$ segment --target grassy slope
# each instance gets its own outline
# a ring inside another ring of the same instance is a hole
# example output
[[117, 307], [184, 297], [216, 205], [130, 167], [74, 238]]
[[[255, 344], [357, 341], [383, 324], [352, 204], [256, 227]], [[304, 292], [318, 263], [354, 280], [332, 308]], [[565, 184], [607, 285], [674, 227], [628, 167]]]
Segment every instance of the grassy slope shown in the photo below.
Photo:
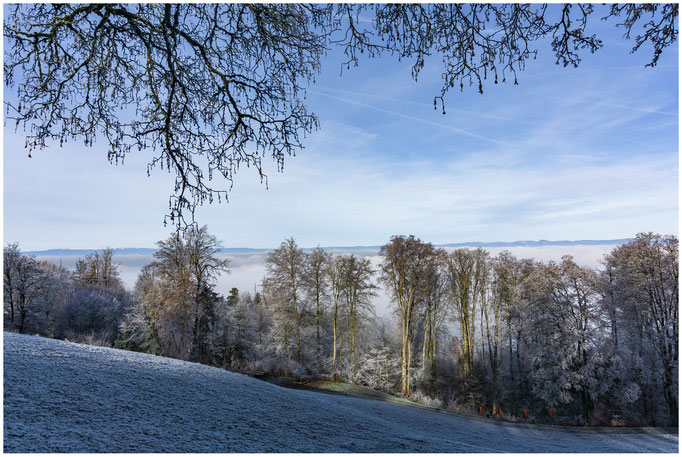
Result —
[[387, 402], [307, 391], [288, 389], [212, 367], [138, 353], [76, 344], [43, 338], [4, 333], [4, 451], [9, 452], [504, 452], [677, 452], [678, 433], [658, 434], [635, 433], [631, 434], [589, 433], [546, 427], [542, 428], [509, 424], [504, 425]]

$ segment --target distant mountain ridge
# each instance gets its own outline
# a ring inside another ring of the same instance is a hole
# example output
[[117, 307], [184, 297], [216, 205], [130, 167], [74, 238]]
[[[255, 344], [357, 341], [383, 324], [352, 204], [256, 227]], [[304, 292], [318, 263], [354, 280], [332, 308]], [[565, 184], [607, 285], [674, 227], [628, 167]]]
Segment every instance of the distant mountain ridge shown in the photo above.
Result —
[[[533, 240], [506, 242], [468, 242], [458, 243], [436, 244], [437, 247], [529, 247], [560, 246], [572, 246], [585, 245], [589, 246], [600, 245], [622, 244], [633, 240], [633, 238], [624, 238], [620, 239], [600, 240], [559, 240], [555, 241], [547, 240]], [[47, 249], [49, 250], [28, 251], [24, 254], [44, 256], [83, 256], [103, 249]], [[150, 255], [158, 250], [154, 248], [114, 248], [115, 255]], [[258, 253], [271, 251], [273, 248], [250, 248], [237, 247], [233, 248], [225, 248], [220, 251], [222, 253]], [[323, 249], [330, 250], [342, 250], [346, 251], [365, 250], [378, 250], [380, 246], [377, 245], [373, 246], [339, 246], [323, 247]], [[309, 251], [314, 248], [304, 248], [304, 251]]]
[[438, 245], [444, 247], [530, 247], [555, 246], [597, 245], [622, 244], [632, 241], [635, 238], [624, 238], [622, 239], [600, 240], [563, 240], [553, 241], [545, 240], [531, 241], [497, 242], [480, 242], [454, 243]]

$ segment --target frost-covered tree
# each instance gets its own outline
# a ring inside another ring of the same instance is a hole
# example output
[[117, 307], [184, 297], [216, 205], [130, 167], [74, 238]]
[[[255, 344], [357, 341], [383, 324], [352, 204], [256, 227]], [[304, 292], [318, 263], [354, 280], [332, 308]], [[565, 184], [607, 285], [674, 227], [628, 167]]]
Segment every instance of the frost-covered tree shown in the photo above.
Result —
[[447, 255], [446, 251], [442, 249], [436, 249], [432, 261], [428, 264], [425, 279], [422, 285], [421, 298], [423, 305], [423, 325], [424, 329], [422, 345], [422, 357], [421, 380], [422, 388], [424, 388], [427, 375], [431, 381], [431, 391], [436, 378], [436, 363], [438, 348], [439, 333], [450, 309], [447, 297], [448, 285], [447, 274], [445, 268], [446, 264], [445, 260]]
[[120, 300], [115, 296], [103, 290], [92, 288], [81, 288], [77, 287], [59, 312], [56, 321], [55, 334], [60, 337], [75, 340], [109, 346], [113, 345], [118, 337], [121, 322], [128, 306], [127, 302]]
[[634, 296], [632, 287], [619, 272], [616, 265], [620, 250], [616, 248], [605, 257], [602, 268], [599, 273], [598, 287], [603, 325], [603, 352], [608, 357], [614, 383], [613, 387], [605, 399], [606, 404], [614, 415], [633, 423], [646, 422], [647, 411], [641, 411], [640, 405], [646, 404], [650, 381], [644, 374], [651, 372], [645, 362], [643, 340], [637, 336], [643, 334], [639, 320], [636, 316], [635, 307], [631, 306], [630, 298]]
[[466, 248], [454, 250], [447, 258], [447, 269], [449, 277], [450, 294], [456, 313], [456, 320], [459, 325], [460, 333], [460, 369], [465, 377], [473, 371], [475, 345], [476, 313], [484, 296], [488, 278], [488, 252], [480, 248], [473, 250]]
[[[164, 354], [188, 360], [192, 351], [192, 335], [196, 313], [196, 296], [197, 284], [190, 267], [186, 245], [180, 234], [174, 234], [166, 240], [157, 242], [158, 249], [154, 255], [154, 273], [158, 280], [158, 286], [161, 300], [158, 304], [158, 311], [159, 333], [162, 342]], [[154, 293], [154, 299], [158, 294]]]
[[290, 347], [293, 339], [296, 361], [300, 363], [303, 361], [303, 356], [301, 336], [302, 319], [306, 310], [303, 289], [303, 279], [305, 264], [305, 257], [302, 249], [298, 247], [294, 239], [290, 238], [281, 243], [280, 247], [270, 252], [266, 259], [267, 274], [263, 281], [264, 292], [268, 295], [268, 301], [273, 308], [279, 335], [281, 339], [281, 346], [290, 359]]
[[[60, 264], [59, 265], [45, 260], [39, 262], [39, 266], [47, 276], [43, 298], [45, 302], [43, 308], [41, 319], [45, 326], [44, 335], [53, 337], [57, 337], [57, 322], [66, 304], [78, 286], [72, 279], [71, 272]], [[117, 299], [122, 306], [122, 308], [126, 308], [129, 304], [129, 295], [121, 284], [121, 288], [116, 288], [113, 292], [107, 292], [111, 297]], [[112, 345], [110, 340], [99, 339], [100, 344]], [[119, 311], [115, 309], [112, 314], [116, 315], [117, 320], [121, 318]], [[116, 328], [110, 333], [116, 335]]]
[[[523, 283], [536, 267], [533, 261], [526, 259], [518, 259], [506, 250], [493, 259], [493, 275], [492, 290], [494, 299], [498, 301], [496, 305], [500, 307], [498, 318], [503, 322], [499, 323], [502, 334], [497, 336], [506, 338], [507, 350], [507, 359], [509, 370], [509, 377], [501, 379], [503, 387], [507, 389], [505, 396], [510, 399], [511, 410], [517, 414], [520, 400], [524, 397], [524, 385], [527, 385], [527, 372], [525, 358], [522, 354], [522, 344], [527, 330], [532, 331], [528, 323], [529, 319], [528, 310], [521, 298], [521, 292]], [[502, 364], [502, 354], [500, 353], [500, 364]]]
[[388, 244], [382, 246], [379, 254], [384, 257], [381, 266], [380, 279], [387, 288], [396, 306], [400, 321], [402, 338], [401, 347], [401, 393], [408, 396], [410, 392], [411, 360], [411, 347], [415, 316], [424, 282], [427, 278], [428, 268], [437, 252], [431, 243], [425, 243], [412, 235], [408, 236], [393, 236]]
[[4, 303], [5, 328], [15, 328], [20, 334], [30, 330], [38, 334], [43, 328], [42, 317], [44, 317], [46, 301], [46, 295], [51, 278], [45, 270], [41, 268], [40, 264], [35, 257], [21, 254], [18, 243], [6, 245], [3, 251]]
[[393, 380], [399, 376], [400, 370], [400, 361], [387, 345], [379, 345], [370, 348], [359, 355], [358, 365], [355, 378], [358, 383], [365, 385], [374, 389], [389, 390], [393, 390]]
[[570, 403], [576, 398], [580, 401], [584, 423], [589, 424], [596, 399], [610, 388], [612, 382], [608, 378], [607, 361], [599, 343], [600, 336], [599, 319], [599, 302], [597, 298], [597, 278], [593, 270], [578, 266], [570, 256], [564, 256], [559, 264], [551, 262], [539, 268], [530, 275], [526, 284], [526, 298], [529, 302], [528, 316], [532, 333], [529, 337], [531, 344], [529, 348], [532, 364], [530, 379], [535, 394], [550, 406]]
[[487, 344], [490, 368], [492, 375], [492, 408], [493, 414], [498, 410], [499, 400], [500, 354], [500, 343], [502, 339], [503, 325], [503, 304], [510, 301], [510, 288], [513, 287], [511, 275], [509, 269], [511, 260], [507, 257], [508, 253], [502, 253], [501, 255], [493, 259], [491, 264], [489, 284], [485, 286], [481, 301], [481, 309], [485, 326], [485, 331], [481, 336]]
[[336, 375], [337, 365], [337, 358], [338, 342], [340, 335], [340, 327], [342, 298], [344, 287], [343, 260], [340, 256], [332, 255], [327, 259], [325, 270], [326, 277], [329, 285], [329, 291], [331, 298], [331, 306], [330, 306], [332, 326], [332, 375]]
[[95, 251], [77, 260], [72, 275], [74, 282], [74, 291], [72, 295], [58, 312], [55, 332], [60, 336], [81, 341], [93, 341], [97, 344], [113, 345], [119, 336], [119, 327], [131, 303], [131, 297], [121, 280], [117, 265], [113, 261], [114, 249], [106, 248], [101, 251]]
[[222, 248], [222, 243], [215, 236], [208, 233], [207, 225], [200, 228], [191, 227], [183, 233], [188, 264], [196, 285], [194, 318], [192, 334], [193, 359], [202, 361], [208, 359], [207, 342], [215, 317], [215, 309], [218, 298], [212, 289], [219, 274], [228, 273], [229, 260], [219, 257], [219, 252]]
[[305, 255], [305, 263], [302, 284], [306, 294], [308, 302], [315, 307], [315, 328], [316, 350], [316, 361], [318, 370], [320, 370], [322, 365], [321, 352], [322, 354], [322, 339], [321, 332], [324, 316], [327, 306], [328, 294], [328, 287], [327, 276], [325, 273], [326, 265], [328, 264], [330, 255], [318, 246], [317, 248]]
[[155, 275], [153, 263], [143, 267], [139, 274], [133, 290], [133, 303], [121, 322], [119, 341], [115, 342], [117, 347], [154, 354], [162, 354], [161, 348], [162, 344], [160, 337], [159, 321], [162, 301], [160, 279]]
[[367, 320], [374, 316], [374, 308], [371, 302], [371, 298], [376, 295], [375, 291], [376, 287], [372, 281], [374, 271], [368, 258], [359, 258], [354, 255], [348, 255], [341, 258], [343, 281], [343, 300], [346, 319], [347, 338], [350, 354], [350, 364], [354, 371], [356, 364], [356, 341], [361, 328]]
[[[678, 418], [678, 380], [679, 308], [679, 280], [678, 239], [673, 236], [662, 236], [649, 233], [639, 233], [634, 241], [615, 248], [606, 258], [606, 270], [610, 276], [606, 291], [606, 298], [611, 318], [612, 333], [618, 336], [618, 346], [640, 355], [645, 361], [655, 354], [661, 372], [653, 376], [653, 380], [659, 382], [668, 411], [670, 423], [677, 424]], [[647, 371], [647, 367], [639, 367], [643, 371]]]
[[[157, 243], [159, 249], [154, 254], [155, 261], [143, 269], [136, 285], [135, 298], [138, 303], [129, 317], [124, 333], [135, 328], [152, 339], [143, 344], [150, 347], [157, 347], [161, 354], [184, 359], [199, 360], [210, 360], [209, 342], [215, 319], [215, 310], [218, 299], [213, 290], [214, 282], [218, 275], [227, 271], [228, 261], [217, 256], [221, 243], [204, 228], [198, 229], [193, 228], [181, 233], [175, 233], [168, 238]], [[127, 341], [139, 340], [140, 336], [133, 338], [126, 336]]]
[[18, 284], [15, 284], [15, 277], [18, 282], [16, 271], [21, 260], [21, 252], [18, 243], [12, 243], [5, 246], [3, 250], [3, 287], [4, 309], [4, 318], [5, 328], [9, 328], [14, 326], [15, 316], [18, 304], [18, 293], [17, 288]]
[[240, 295], [239, 299], [235, 307], [233, 308], [231, 316], [233, 324], [233, 337], [235, 342], [233, 348], [233, 359], [245, 363], [248, 359], [251, 352], [252, 352], [253, 330], [252, 326], [254, 322], [253, 314], [254, 310], [254, 299], [248, 292]]
[[239, 301], [239, 290], [233, 287], [229, 292], [228, 296], [223, 298], [212, 292], [212, 312], [211, 316], [212, 320], [208, 334], [204, 336], [210, 357], [211, 364], [225, 368], [230, 367], [233, 359], [232, 354], [234, 339], [234, 326], [233, 317], [234, 311]]
[[201, 291], [203, 288], [212, 286], [219, 275], [229, 273], [229, 259], [219, 257], [219, 253], [222, 248], [222, 242], [216, 237], [208, 232], [207, 225], [200, 228], [192, 227], [186, 230], [183, 235], [186, 250], [187, 260], [196, 284], [197, 291]]
[[75, 270], [73, 274], [75, 280], [83, 284], [110, 289], [123, 287], [118, 270], [118, 265], [113, 262], [114, 249], [106, 248], [100, 252], [96, 251], [87, 255], [83, 258], [77, 260], [75, 266]]

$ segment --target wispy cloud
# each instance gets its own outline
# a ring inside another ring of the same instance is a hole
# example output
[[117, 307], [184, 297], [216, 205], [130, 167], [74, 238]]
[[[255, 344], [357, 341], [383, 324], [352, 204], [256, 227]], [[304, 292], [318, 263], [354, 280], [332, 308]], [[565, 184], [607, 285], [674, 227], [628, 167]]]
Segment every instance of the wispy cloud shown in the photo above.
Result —
[[[325, 94], [320, 92], [320, 90], [365, 98], [371, 98], [406, 105], [416, 106], [424, 108], [428, 108], [433, 107], [433, 104], [424, 103], [397, 97], [391, 97], [375, 93], [363, 92], [352, 90], [337, 89], [329, 87], [319, 86], [315, 86], [316, 90], [314, 92], [324, 96]], [[490, 119], [510, 121], [512, 119], [497, 115], [485, 112], [466, 110], [456, 107], [448, 106], [448, 111], [453, 111], [486, 119]]]
[[604, 102], [598, 101], [593, 101], [577, 99], [569, 99], [554, 97], [551, 98], [565, 102], [589, 104], [596, 106], [612, 107], [617, 108], [629, 110], [639, 111], [648, 113], [652, 113], [678, 117], [678, 113], [663, 111], [657, 109], [643, 108], [618, 104]]
[[347, 103], [359, 106], [373, 110], [413, 120], [441, 128], [447, 129], [463, 135], [489, 142], [499, 144], [506, 144], [504, 141], [476, 134], [472, 132], [446, 124], [434, 122], [430, 120], [415, 116], [380, 107], [357, 101], [345, 98], [339, 97], [313, 90], [309, 90], [309, 92], [326, 97]]
[[[228, 204], [200, 207], [196, 217], [229, 246], [269, 247], [294, 234], [301, 245], [368, 245], [385, 243], [393, 233], [412, 233], [430, 242], [445, 242], [532, 239], [627, 238], [644, 229], [674, 234], [678, 228], [678, 64], [675, 46], [654, 69], [639, 66], [645, 58], [612, 48], [586, 56], [579, 69], [556, 68], [551, 50], [529, 64], [518, 84], [487, 85], [482, 96], [473, 88], [451, 91], [446, 97], [447, 115], [443, 116], [429, 103], [441, 91], [442, 68], [439, 56], [432, 56], [416, 84], [410, 76], [410, 63], [389, 58], [367, 61], [340, 77], [333, 54], [305, 102], [321, 117], [322, 129], [304, 138], [305, 149], [286, 159], [284, 174], [277, 173], [275, 165], [264, 159], [270, 191], [261, 184], [254, 169], [240, 169]], [[158, 169], [147, 179], [145, 172], [149, 151], [135, 151], [121, 168], [108, 165], [104, 142], [90, 149], [73, 145], [42, 151], [26, 160], [21, 137], [5, 126], [5, 241], [20, 241], [26, 250], [55, 247], [150, 246], [170, 233], [162, 224], [174, 176]]]

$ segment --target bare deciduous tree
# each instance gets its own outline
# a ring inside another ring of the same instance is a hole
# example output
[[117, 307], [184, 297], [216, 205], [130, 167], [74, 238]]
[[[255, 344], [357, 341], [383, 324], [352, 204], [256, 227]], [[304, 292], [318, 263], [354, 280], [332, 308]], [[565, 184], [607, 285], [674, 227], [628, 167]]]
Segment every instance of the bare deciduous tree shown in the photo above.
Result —
[[338, 345], [337, 340], [339, 336], [339, 326], [341, 299], [342, 299], [344, 278], [343, 269], [343, 259], [339, 256], [331, 255], [327, 262], [325, 271], [329, 285], [332, 302], [332, 330], [333, 334], [332, 351], [332, 376], [337, 375], [337, 355]]
[[447, 316], [449, 308], [445, 295], [447, 291], [447, 275], [444, 270], [447, 253], [443, 248], [436, 250], [432, 261], [427, 268], [426, 279], [423, 284], [422, 299], [424, 303], [424, 332], [422, 350], [422, 387], [424, 387], [428, 363], [428, 371], [432, 389], [436, 374], [436, 360], [439, 331]]
[[[269, 300], [280, 308], [279, 316], [285, 320], [284, 324], [287, 329], [291, 328], [294, 333], [296, 353], [296, 359], [299, 363], [303, 360], [302, 355], [301, 332], [301, 321], [305, 311], [305, 303], [303, 299], [303, 288], [302, 281], [305, 263], [305, 257], [302, 249], [298, 247], [294, 239], [290, 238], [281, 243], [280, 247], [270, 252], [267, 257], [266, 262], [267, 274], [263, 282], [264, 289], [269, 296]], [[287, 352], [289, 347], [289, 330], [286, 330], [284, 335]]]
[[415, 313], [424, 282], [427, 278], [429, 265], [433, 262], [436, 252], [431, 243], [425, 243], [412, 235], [408, 236], [393, 236], [388, 244], [382, 246], [379, 253], [384, 259], [381, 265], [380, 279], [387, 287], [396, 305], [400, 321], [402, 338], [401, 347], [401, 391], [403, 395], [410, 395], [411, 342]]
[[316, 344], [317, 369], [321, 369], [321, 337], [320, 333], [321, 323], [321, 319], [326, 306], [326, 301], [328, 294], [328, 284], [326, 280], [325, 268], [329, 260], [329, 254], [318, 246], [315, 250], [306, 255], [305, 270], [303, 280], [303, 284], [312, 303], [315, 303]]
[[345, 298], [345, 308], [347, 320], [347, 330], [349, 339], [350, 351], [350, 362], [355, 372], [356, 358], [356, 341], [357, 335], [363, 320], [374, 314], [370, 299], [375, 295], [376, 286], [372, 282], [372, 277], [374, 273], [370, 260], [366, 258], [360, 259], [354, 255], [342, 256], [343, 284], [343, 294]]
[[447, 267], [449, 278], [450, 291], [454, 306], [457, 312], [457, 319], [460, 329], [460, 369], [463, 375], [468, 376], [473, 371], [475, 338], [476, 312], [485, 293], [486, 283], [488, 279], [488, 253], [480, 247], [474, 250], [463, 248], [454, 251], [447, 257]]
[[[475, 86], [481, 93], [487, 82], [517, 81], [517, 75], [538, 52], [534, 44], [548, 37], [558, 64], [578, 67], [581, 52], [596, 52], [603, 43], [588, 31], [588, 21], [594, 14], [593, 5], [487, 4], [193, 4], [19, 4], [10, 6], [5, 17], [4, 34], [7, 44], [4, 60], [5, 84], [16, 90], [17, 102], [6, 102], [8, 118], [25, 129], [28, 153], [56, 142], [80, 141], [89, 146], [101, 138], [109, 147], [109, 161], [119, 164], [132, 150], [152, 150], [147, 172], [158, 166], [175, 173], [175, 186], [169, 201], [169, 220], [181, 227], [189, 210], [193, 221], [195, 205], [225, 199], [239, 165], [254, 166], [262, 181], [267, 179], [261, 159], [269, 155], [282, 171], [285, 157], [301, 149], [303, 137], [318, 126], [318, 118], [305, 107], [305, 90], [320, 69], [322, 56], [331, 46], [341, 46], [349, 60], [344, 65], [358, 64], [360, 54], [372, 57], [387, 54], [413, 62], [412, 78], [417, 79], [430, 57], [442, 63], [442, 88], [433, 103], [445, 112], [444, 96], [453, 87]], [[655, 65], [664, 49], [677, 40], [678, 4], [614, 5], [604, 15], [621, 19], [626, 37], [636, 33], [633, 51], [650, 42], [655, 52], [649, 65]], [[210, 181], [221, 175], [230, 185], [216, 188]]]

